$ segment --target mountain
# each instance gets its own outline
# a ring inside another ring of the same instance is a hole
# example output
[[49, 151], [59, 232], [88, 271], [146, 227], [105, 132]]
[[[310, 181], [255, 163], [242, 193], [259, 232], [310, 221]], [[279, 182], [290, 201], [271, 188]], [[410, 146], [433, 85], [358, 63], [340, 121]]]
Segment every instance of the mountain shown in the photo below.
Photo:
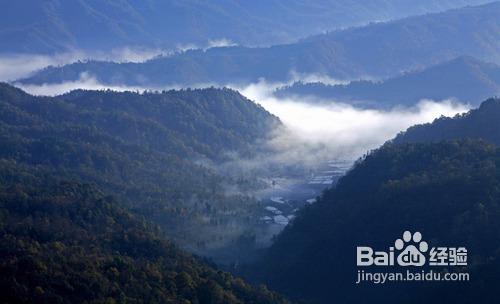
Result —
[[496, 145], [500, 145], [500, 133], [497, 131], [500, 130], [500, 99], [490, 99], [482, 103], [480, 107], [465, 114], [459, 115], [453, 118], [448, 118], [442, 117], [431, 123], [409, 127], [406, 131], [399, 134], [391, 141], [396, 144], [426, 142], [435, 142], [445, 140], [451, 140], [472, 138], [476, 139], [479, 138]]
[[218, 164], [230, 159], [232, 155], [248, 156], [257, 151], [254, 147], [259, 140], [264, 141], [272, 130], [280, 124], [279, 120], [235, 91], [224, 89], [189, 90], [139, 94], [130, 92], [96, 91], [79, 90], [57, 97], [36, 97], [3, 83], [0, 88], [0, 159], [25, 165], [34, 169], [43, 168], [52, 175], [62, 180], [73, 180], [97, 185], [101, 190], [117, 197], [123, 206], [143, 216], [161, 226], [168, 236], [183, 247], [198, 252], [232, 243], [254, 226], [258, 219], [255, 213], [261, 209], [259, 204], [246, 192], [254, 186], [255, 181], [249, 178], [234, 178], [218, 174], [216, 168]]
[[381, 0], [372, 1], [332, 0], [300, 1], [273, 0], [269, 1], [259, 0], [250, 2], [239, 0], [207, 1], [187, 0], [147, 0], [67, 1], [49, 0], [43, 1], [24, 0], [20, 1], [2, 1], [0, 13], [0, 53], [57, 53], [79, 50], [94, 51], [99, 50], [104, 51], [114, 48], [127, 47], [176, 49], [191, 45], [206, 46], [224, 40], [245, 45], [267, 45], [288, 42], [299, 38], [329, 30], [368, 23], [372, 21], [385, 20], [488, 2], [484, 0], [407, 1]]
[[398, 105], [413, 105], [423, 99], [442, 100], [452, 98], [475, 105], [489, 97], [500, 94], [500, 66], [480, 61], [470, 57], [460, 57], [453, 60], [433, 66], [423, 70], [408, 73], [379, 82], [369, 81], [356, 81], [343, 85], [329, 85], [321, 83], [306, 83], [298, 82], [275, 91], [275, 95], [279, 97], [288, 97], [295, 96], [303, 98], [309, 96], [327, 102], [331, 100], [379, 108], [390, 107]]
[[406, 71], [419, 69], [464, 55], [495, 63], [500, 62], [500, 22], [498, 16], [500, 12], [500, 2], [494, 2], [486, 5], [456, 9], [440, 13], [411, 17], [391, 22], [371, 24], [363, 27], [350, 28], [308, 38], [295, 43], [270, 47], [252, 48], [239, 46], [214, 48], [206, 50], [192, 50], [173, 55], [152, 59], [143, 63], [115, 63], [96, 61], [78, 62], [60, 67], [49, 67], [22, 81], [22, 83], [42, 84], [81, 80], [82, 75], [90, 75], [103, 84], [119, 84], [158, 87], [169, 85], [210, 83], [233, 84], [252, 82], [264, 78], [270, 81], [288, 81], [295, 74], [307, 74], [324, 75], [339, 79], [356, 79], [369, 77], [380, 78], [392, 77]]
[[[297, 299], [312, 303], [362, 303], [368, 299], [372, 303], [495, 303], [499, 296], [497, 283], [500, 278], [500, 190], [500, 149], [483, 141], [473, 140], [435, 142], [396, 145], [389, 143], [365, 156], [332, 188], [326, 191], [317, 202], [303, 209], [292, 223], [278, 237], [259, 263], [251, 267], [256, 278], [269, 283], [271, 287]], [[420, 238], [414, 238], [417, 243], [424, 237], [428, 247], [419, 247], [425, 252], [436, 246], [465, 247], [467, 251], [467, 266], [357, 266], [356, 246], [369, 246], [376, 250], [389, 251], [397, 239], [401, 239], [405, 231], [420, 232]], [[413, 282], [409, 281], [365, 282], [356, 284], [360, 270], [369, 273], [408, 272], [417, 273], [432, 270], [436, 273], [469, 272], [470, 281]]]
[[263, 287], [253, 287], [242, 280], [212, 267], [205, 262], [180, 250], [146, 222], [122, 208], [116, 200], [88, 184], [81, 184], [70, 181], [58, 182], [42, 166], [32, 167], [9, 160], [1, 159], [0, 164], [0, 232], [0, 285], [3, 291], [1, 297], [3, 303], [267, 303], [288, 303], [285, 299]]

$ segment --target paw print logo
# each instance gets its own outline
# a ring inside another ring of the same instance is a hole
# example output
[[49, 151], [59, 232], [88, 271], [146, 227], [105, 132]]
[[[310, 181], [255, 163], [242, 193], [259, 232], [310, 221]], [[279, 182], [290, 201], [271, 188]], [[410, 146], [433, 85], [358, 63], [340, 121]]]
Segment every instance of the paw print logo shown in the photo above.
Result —
[[428, 243], [422, 240], [422, 236], [420, 232], [416, 232], [412, 235], [411, 231], [405, 231], [403, 234], [403, 238], [395, 240], [395, 248], [398, 250], [404, 250], [397, 256], [397, 261], [400, 266], [424, 266], [426, 259], [423, 253], [427, 252], [428, 248]]

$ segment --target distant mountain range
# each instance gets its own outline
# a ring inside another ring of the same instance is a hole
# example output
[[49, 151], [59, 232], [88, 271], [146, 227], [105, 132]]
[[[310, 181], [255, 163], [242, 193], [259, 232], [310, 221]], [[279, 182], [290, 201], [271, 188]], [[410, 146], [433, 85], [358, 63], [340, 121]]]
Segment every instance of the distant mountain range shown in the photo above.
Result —
[[391, 77], [406, 71], [419, 69], [464, 55], [470, 56], [493, 63], [500, 62], [500, 18], [500, 1], [490, 4], [447, 11], [442, 13], [431, 14], [333, 32], [308, 38], [295, 43], [262, 48], [232, 47], [215, 48], [207, 50], [193, 50], [170, 56], [153, 59], [144, 63], [114, 63], [94, 61], [73, 63], [65, 66], [48, 68], [21, 82], [38, 84], [80, 80], [84, 71], [104, 84], [118, 84], [152, 86], [160, 86], [178, 84], [186, 85], [212, 83], [224, 84], [229, 83], [253, 82], [262, 77], [270, 81], [288, 81], [293, 73], [325, 75], [335, 78], [347, 79], [372, 77], [379, 78]]
[[[332, 303], [332, 299], [340, 303], [360, 303], [367, 299], [372, 303], [493, 303], [499, 298], [497, 283], [500, 278], [500, 166], [500, 149], [498, 145], [500, 136], [500, 99], [491, 99], [484, 102], [479, 109], [452, 119], [441, 119], [429, 125], [411, 128], [393, 142], [388, 143], [359, 160], [350, 171], [320, 197], [317, 202], [303, 209], [278, 238], [258, 264], [252, 265], [250, 273], [274, 288], [294, 298], [313, 303]], [[449, 265], [438, 267], [356, 266], [356, 246], [369, 246], [376, 250], [387, 250], [406, 231], [419, 232], [429, 246], [462, 246], [468, 249], [467, 267]], [[358, 271], [416, 272], [431, 270], [435, 272], [468, 272], [471, 280], [462, 282], [387, 282], [383, 284], [372, 281], [362, 281], [357, 285]]]
[[331, 85], [320, 83], [306, 83], [298, 82], [286, 87], [276, 90], [275, 95], [279, 97], [289, 97], [293, 96], [300, 97], [313, 96], [317, 100], [345, 102], [362, 106], [380, 108], [402, 105], [411, 106], [423, 99], [442, 100], [451, 98], [477, 105], [488, 97], [500, 95], [500, 66], [480, 61], [470, 57], [459, 57], [459, 58], [418, 71], [408, 73], [379, 82], [371, 81], [354, 81], [345, 85]]
[[344, 0], [340, 1], [328, 0], [303, 1], [267, 0], [246, 1], [238, 0], [207, 1], [185, 0], [120, 0], [92, 1], [23, 0], [19, 1], [3, 1], [0, 13], [0, 53], [53, 53], [76, 50], [107, 50], [126, 46], [131, 47], [163, 48], [172, 49], [196, 45], [205, 47], [215, 40], [226, 39], [237, 44], [250, 45], [268, 45], [293, 41], [299, 38], [329, 30], [364, 24], [373, 21], [387, 20], [413, 15], [484, 3], [486, 0], [444, 0], [436, 2], [431, 0], [413, 1], [405, 0], [401, 1], [389, 0], [362, 1]]

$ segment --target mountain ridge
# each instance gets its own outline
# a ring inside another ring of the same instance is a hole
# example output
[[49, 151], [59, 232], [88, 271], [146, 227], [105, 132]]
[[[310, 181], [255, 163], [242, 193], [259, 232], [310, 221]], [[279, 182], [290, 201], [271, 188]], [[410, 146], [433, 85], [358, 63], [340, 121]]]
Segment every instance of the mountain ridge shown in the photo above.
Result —
[[[416, 4], [412, 0], [399, 3], [395, 1], [381, 0], [360, 3], [348, 0], [340, 1], [322, 0], [308, 3], [277, 0], [269, 1], [253, 1], [251, 6], [247, 1], [227, 0], [216, 3], [201, 2], [192, 0], [184, 1], [172, 0], [166, 1], [148, 0], [144, 1], [130, 0], [115, 0], [103, 2], [83, 1], [43, 1], [23, 0], [19, 1], [4, 3], [0, 20], [0, 50], [4, 53], [20, 52], [25, 53], [55, 53], [76, 50], [106, 50], [123, 47], [162, 48], [173, 49], [194, 44], [204, 46], [211, 43], [234, 43], [246, 45], [268, 45], [292, 41], [298, 38], [330, 29], [362, 24], [374, 20], [386, 20], [421, 13], [438, 11], [470, 4], [479, 4], [487, 2], [482, 0], [432, 1]], [[87, 24], [84, 29], [79, 24]]]
[[491, 62], [500, 62], [500, 43], [496, 38], [500, 32], [500, 24], [497, 15], [500, 10], [500, 2], [494, 2], [485, 5], [469, 7], [361, 27], [325, 34], [295, 43], [262, 48], [230, 47], [223, 47], [204, 50], [192, 50], [170, 56], [153, 59], [143, 63], [113, 63], [93, 61], [56, 67], [47, 68], [29, 78], [21, 80], [22, 83], [41, 84], [80, 80], [82, 73], [87, 73], [103, 84], [114, 84], [146, 86], [189, 85], [205, 83], [236, 84], [255, 82], [262, 78], [273, 82], [288, 81], [292, 73], [323, 75], [338, 79], [355, 79], [373, 77], [377, 79], [390, 77], [404, 72], [422, 68], [463, 55], [467, 55]]
[[479, 138], [496, 145], [500, 145], [500, 136], [497, 131], [500, 129], [500, 122], [497, 117], [500, 117], [500, 98], [491, 98], [482, 103], [479, 108], [470, 111], [461, 115], [458, 115], [452, 118], [441, 117], [430, 123], [412, 126], [405, 131], [398, 134], [395, 138], [390, 141], [395, 144], [414, 143], [423, 142], [435, 142], [445, 140], [454, 140], [472, 138]]
[[[234, 91], [226, 89], [214, 89], [171, 91], [160, 93], [143, 93], [81, 90], [55, 97], [35, 97], [4, 83], [0, 89], [0, 159], [9, 160], [35, 168], [39, 166], [56, 176], [61, 175], [85, 183], [94, 183], [104, 191], [117, 197], [129, 209], [160, 225], [167, 235], [184, 248], [199, 252], [226, 245], [248, 231], [258, 220], [256, 214], [261, 206], [245, 190], [254, 186], [255, 181], [243, 178], [237, 179], [221, 175], [205, 163], [211, 162], [214, 166], [231, 158], [230, 153], [238, 153], [241, 157], [251, 155], [257, 151], [253, 146], [257, 140], [265, 141], [270, 132], [280, 124], [279, 120], [254, 103]], [[235, 188], [230, 194], [225, 191], [228, 187]], [[229, 225], [233, 229], [223, 229]]]
[[487, 63], [468, 56], [461, 56], [452, 60], [429, 67], [422, 70], [406, 73], [402, 75], [377, 82], [373, 81], [354, 81], [344, 85], [330, 85], [319, 83], [303, 83], [299, 82], [279, 89], [274, 93], [277, 97], [302, 97], [307, 96], [316, 97], [326, 102], [330, 99], [334, 101], [351, 103], [362, 106], [383, 108], [401, 105], [406, 106], [411, 106], [423, 99], [439, 100], [456, 99], [461, 102], [477, 105], [482, 101], [489, 97], [500, 93], [500, 66], [492, 63]]

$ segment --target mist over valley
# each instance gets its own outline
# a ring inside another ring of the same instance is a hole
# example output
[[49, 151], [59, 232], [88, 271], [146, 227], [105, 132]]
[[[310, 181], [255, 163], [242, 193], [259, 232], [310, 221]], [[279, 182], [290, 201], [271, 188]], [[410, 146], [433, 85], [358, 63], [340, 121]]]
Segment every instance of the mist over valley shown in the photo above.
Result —
[[[388, 0], [362, 1], [341, 0], [289, 1], [181, 1], [173, 0], [39, 1], [26, 0], [0, 4], [0, 268], [1, 303], [279, 303], [364, 303], [368, 297], [374, 303], [497, 303], [500, 266], [500, 168], [500, 2], [481, 0], [425, 1]], [[374, 256], [387, 250], [395, 261], [383, 265]], [[409, 275], [413, 279], [389, 280], [390, 275]], [[432, 278], [423, 283], [414, 278], [418, 273]]]

